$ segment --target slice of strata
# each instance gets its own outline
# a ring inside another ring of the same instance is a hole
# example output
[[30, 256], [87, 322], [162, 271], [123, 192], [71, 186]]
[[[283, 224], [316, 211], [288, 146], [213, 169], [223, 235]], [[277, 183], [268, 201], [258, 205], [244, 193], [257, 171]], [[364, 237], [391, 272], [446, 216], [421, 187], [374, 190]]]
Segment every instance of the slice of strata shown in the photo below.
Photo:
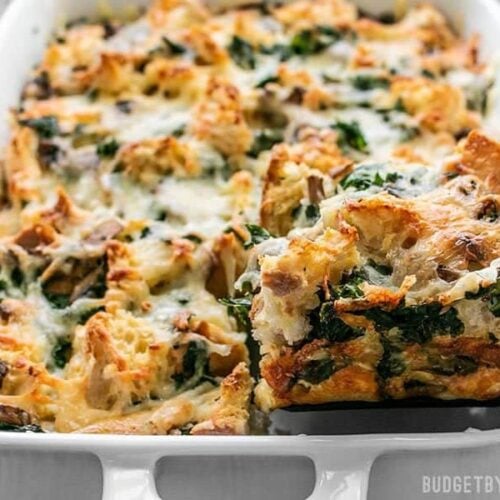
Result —
[[[500, 166], [498, 159], [500, 144], [474, 131], [461, 147], [460, 156], [442, 170], [420, 165], [403, 163], [361, 164], [339, 182], [337, 193], [321, 203], [321, 219], [313, 228], [292, 231], [288, 238], [270, 239], [257, 246], [250, 270], [239, 281], [254, 277], [255, 293], [251, 314], [254, 336], [261, 345], [261, 379], [256, 389], [256, 403], [265, 410], [295, 404], [312, 404], [350, 400], [372, 400], [426, 396], [445, 399], [488, 399], [500, 396], [500, 280], [500, 228], [498, 224], [498, 185], [494, 176]], [[477, 148], [478, 143], [490, 146]]]

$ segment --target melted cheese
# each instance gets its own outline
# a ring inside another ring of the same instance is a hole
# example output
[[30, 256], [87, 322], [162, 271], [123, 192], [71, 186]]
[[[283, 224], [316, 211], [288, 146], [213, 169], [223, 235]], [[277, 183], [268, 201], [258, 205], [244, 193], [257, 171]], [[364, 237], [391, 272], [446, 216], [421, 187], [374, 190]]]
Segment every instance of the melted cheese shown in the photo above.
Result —
[[[489, 163], [482, 160], [455, 164], [449, 158], [466, 129], [483, 125], [487, 90], [495, 84], [494, 70], [476, 60], [476, 39], [464, 42], [451, 33], [442, 16], [430, 6], [417, 7], [391, 26], [361, 17], [347, 0], [300, 0], [264, 13], [257, 9], [231, 9], [213, 14], [199, 1], [155, 2], [132, 22], [76, 23], [58, 32], [26, 87], [20, 109], [12, 114], [13, 135], [5, 157], [5, 198], [10, 203], [0, 217], [0, 291], [4, 337], [0, 341], [0, 362], [9, 363], [5, 384], [0, 383], [0, 403], [20, 407], [39, 419], [44, 427], [61, 431], [153, 433], [230, 433], [246, 431], [251, 384], [246, 365], [248, 358], [238, 300], [227, 308], [218, 299], [247, 293], [249, 282], [254, 294], [251, 316], [254, 333], [266, 355], [257, 397], [263, 407], [348, 397], [377, 399], [379, 390], [374, 373], [383, 349], [374, 326], [352, 313], [369, 303], [395, 306], [403, 297], [410, 306], [438, 297], [442, 304], [455, 307], [467, 333], [478, 338], [499, 329], [484, 303], [466, 296], [495, 281], [497, 233], [477, 220], [476, 213], [498, 207]], [[369, 266], [372, 259], [395, 270], [389, 277], [372, 268], [364, 299], [340, 301], [350, 327], [362, 329], [366, 335], [347, 347], [309, 343], [311, 311], [319, 305], [318, 286], [338, 281], [354, 267]], [[310, 356], [315, 363], [330, 355], [339, 366], [354, 360], [326, 389], [302, 378], [292, 396], [280, 393], [270, 373], [290, 373], [289, 356], [297, 356], [294, 368]], [[478, 174], [477, 178], [445, 184], [444, 174]], [[445, 255], [443, 275], [460, 274], [455, 281], [435, 277], [436, 264]], [[371, 182], [346, 185], [346, 178], [365, 172]], [[249, 251], [251, 232], [269, 239]], [[470, 269], [463, 265], [475, 252], [477, 261]], [[263, 224], [273, 236], [245, 224]]]

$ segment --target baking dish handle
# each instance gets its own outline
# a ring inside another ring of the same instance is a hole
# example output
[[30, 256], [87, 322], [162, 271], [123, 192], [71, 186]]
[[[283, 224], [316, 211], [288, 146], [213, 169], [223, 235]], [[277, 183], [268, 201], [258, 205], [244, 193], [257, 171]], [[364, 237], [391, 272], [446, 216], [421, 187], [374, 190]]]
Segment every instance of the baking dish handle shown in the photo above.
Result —
[[157, 491], [154, 478], [154, 463], [150, 463], [138, 460], [131, 457], [117, 457], [109, 458], [100, 456], [103, 470], [103, 489], [102, 500], [160, 500]]
[[376, 457], [380, 454], [380, 451], [356, 449], [346, 449], [339, 446], [311, 456], [315, 464], [316, 472], [316, 483], [314, 491], [307, 500], [367, 500], [370, 470]]

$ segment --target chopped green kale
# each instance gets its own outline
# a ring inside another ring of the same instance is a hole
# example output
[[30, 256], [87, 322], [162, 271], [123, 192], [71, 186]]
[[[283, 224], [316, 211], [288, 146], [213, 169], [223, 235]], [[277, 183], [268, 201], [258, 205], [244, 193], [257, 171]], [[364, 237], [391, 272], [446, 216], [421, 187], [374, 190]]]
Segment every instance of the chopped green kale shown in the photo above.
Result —
[[492, 314], [496, 317], [500, 317], [500, 277], [496, 282], [488, 287], [482, 287], [479, 291], [475, 293], [467, 292], [465, 298], [471, 300], [475, 299], [479, 299], [485, 303]]
[[120, 145], [115, 138], [111, 138], [111, 139], [104, 141], [97, 145], [96, 152], [100, 158], [113, 158], [117, 152], [120, 147]]
[[51, 354], [54, 366], [61, 369], [65, 367], [71, 357], [72, 353], [72, 344], [70, 339], [66, 337], [62, 337], [57, 339], [56, 343], [53, 348]]
[[208, 349], [206, 343], [202, 341], [190, 341], [183, 357], [182, 366], [182, 372], [172, 376], [177, 390], [181, 389], [185, 390], [194, 388], [202, 382], [206, 380], [213, 380], [207, 376], [209, 359]]
[[42, 291], [45, 297], [54, 309], [63, 309], [67, 308], [70, 304], [70, 295], [68, 294], [53, 293], [44, 288], [43, 287]]
[[391, 184], [393, 184], [403, 176], [395, 172], [390, 172], [384, 175], [374, 168], [377, 165], [371, 165], [369, 166], [363, 166], [356, 169], [341, 180], [340, 185], [344, 190], [350, 188], [360, 191], [366, 190], [373, 186], [382, 187]]
[[247, 153], [251, 158], [257, 158], [261, 152], [269, 150], [276, 144], [282, 143], [284, 139], [282, 129], [263, 129], [255, 135], [253, 143], [250, 149]]
[[387, 78], [371, 75], [363, 74], [361, 75], [357, 75], [351, 79], [351, 83], [355, 89], [363, 91], [367, 91], [381, 88], [384, 89], [389, 87], [390, 82]]
[[18, 425], [4, 422], [0, 422], [0, 431], [22, 433], [27, 432], [42, 433], [44, 432], [41, 427], [37, 424]]
[[236, 64], [243, 69], [250, 70], [255, 69], [256, 65], [256, 60], [253, 46], [241, 37], [234, 35], [228, 49], [229, 53], [231, 57]]
[[342, 38], [341, 32], [329, 26], [318, 26], [313, 29], [304, 30], [294, 35], [291, 41], [290, 46], [291, 52], [296, 55], [305, 56], [319, 53]]
[[265, 88], [266, 85], [270, 83], [279, 83], [279, 77], [275, 75], [271, 75], [271, 76], [266, 77], [259, 81], [255, 86], [255, 88]]
[[219, 299], [220, 303], [227, 307], [227, 311], [230, 316], [235, 318], [239, 329], [243, 331], [250, 332], [251, 330], [251, 323], [249, 315], [252, 303], [252, 299], [250, 295], [246, 295], [246, 296], [238, 298], [225, 298]]
[[186, 52], [186, 48], [180, 44], [174, 42], [167, 37], [166, 36], [162, 36], [162, 41], [167, 49], [168, 53], [171, 55], [180, 55]]
[[312, 384], [318, 384], [326, 380], [334, 373], [335, 369], [335, 363], [333, 359], [329, 358], [323, 358], [325, 359], [312, 360], [308, 361], [299, 373], [298, 375], [298, 379], [303, 380]]
[[244, 248], [248, 249], [265, 241], [273, 236], [265, 229], [255, 224], [245, 224], [246, 228], [250, 234], [250, 239], [244, 243]]
[[60, 132], [59, 124], [56, 116], [44, 116], [44, 117], [21, 120], [20, 123], [21, 125], [26, 126], [33, 129], [41, 138], [46, 139], [50, 139], [61, 133]]
[[461, 334], [464, 330], [464, 325], [458, 317], [457, 310], [452, 307], [445, 309], [438, 303], [430, 303], [421, 305], [409, 306], [401, 305], [391, 311], [386, 311], [380, 308], [369, 309], [363, 313], [367, 318], [374, 322], [377, 329], [383, 332], [387, 332], [394, 328], [398, 329], [401, 340], [408, 343], [417, 343], [422, 344], [431, 340], [434, 335], [450, 335], [455, 336]]
[[358, 123], [354, 121], [350, 123], [339, 121], [330, 127], [338, 131], [339, 138], [338, 139], [339, 146], [344, 150], [353, 149], [363, 153], [368, 153], [369, 150], [367, 141]]
[[382, 342], [383, 349], [383, 354], [377, 366], [377, 372], [382, 379], [387, 379], [392, 377], [401, 375], [405, 371], [406, 367], [400, 350], [394, 346], [391, 346], [388, 342], [383, 339]]

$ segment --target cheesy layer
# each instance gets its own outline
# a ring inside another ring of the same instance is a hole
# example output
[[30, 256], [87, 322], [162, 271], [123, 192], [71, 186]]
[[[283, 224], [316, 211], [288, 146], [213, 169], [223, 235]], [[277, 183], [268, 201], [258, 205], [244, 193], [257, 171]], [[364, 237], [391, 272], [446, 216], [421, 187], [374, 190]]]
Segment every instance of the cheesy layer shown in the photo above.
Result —
[[485, 399], [500, 396], [498, 281], [500, 243], [498, 227], [500, 144], [481, 130], [487, 122], [494, 71], [478, 57], [479, 38], [460, 39], [436, 9], [426, 4], [409, 11], [402, 19], [370, 17], [345, 0], [299, 0], [290, 3], [211, 11], [202, 0], [153, 0], [147, 10], [127, 23], [111, 17], [72, 21], [57, 31], [27, 83], [18, 108], [11, 111], [11, 138], [3, 156], [0, 236], [0, 429], [69, 432], [149, 434], [247, 434], [253, 388], [246, 342], [250, 333], [260, 344], [262, 357], [255, 401], [263, 411], [285, 405], [420, 396]]

